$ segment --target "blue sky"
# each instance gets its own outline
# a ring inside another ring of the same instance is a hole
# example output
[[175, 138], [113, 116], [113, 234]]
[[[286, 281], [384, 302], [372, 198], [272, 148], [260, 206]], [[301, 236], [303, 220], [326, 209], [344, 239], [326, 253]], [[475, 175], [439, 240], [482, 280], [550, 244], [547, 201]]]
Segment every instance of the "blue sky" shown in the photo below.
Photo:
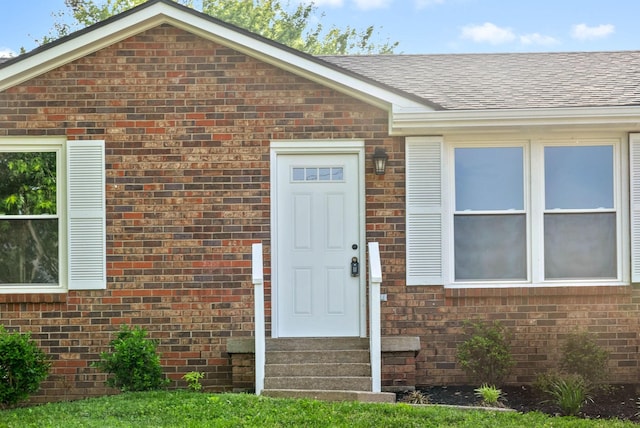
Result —
[[[348, 25], [361, 30], [372, 24], [377, 28], [380, 40], [400, 41], [397, 53], [449, 53], [624, 50], [640, 50], [640, 1], [633, 0], [315, 0], [319, 13], [325, 13], [322, 21], [326, 28], [334, 25], [342, 28]], [[48, 33], [56, 19], [52, 14], [66, 10], [63, 0], [0, 0], [0, 56], [17, 53], [23, 47], [29, 50], [37, 46], [35, 41]], [[292, 3], [305, 0], [291, 0]]]

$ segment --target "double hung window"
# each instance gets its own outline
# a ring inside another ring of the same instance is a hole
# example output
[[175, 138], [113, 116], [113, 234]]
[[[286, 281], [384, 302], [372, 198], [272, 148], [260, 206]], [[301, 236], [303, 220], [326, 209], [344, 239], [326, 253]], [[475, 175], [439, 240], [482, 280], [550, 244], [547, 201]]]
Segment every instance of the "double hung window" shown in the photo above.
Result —
[[620, 145], [617, 139], [585, 142], [533, 141], [510, 144], [470, 145], [453, 145], [450, 150], [452, 191], [450, 224], [452, 229], [450, 280], [451, 284], [539, 284], [559, 282], [589, 283], [622, 281], [623, 273], [621, 260], [622, 244], [621, 176]]
[[60, 146], [0, 146], [0, 286], [15, 285], [35, 286], [40, 285], [50, 286], [59, 284], [61, 271], [59, 238], [61, 234], [59, 181], [60, 165]]

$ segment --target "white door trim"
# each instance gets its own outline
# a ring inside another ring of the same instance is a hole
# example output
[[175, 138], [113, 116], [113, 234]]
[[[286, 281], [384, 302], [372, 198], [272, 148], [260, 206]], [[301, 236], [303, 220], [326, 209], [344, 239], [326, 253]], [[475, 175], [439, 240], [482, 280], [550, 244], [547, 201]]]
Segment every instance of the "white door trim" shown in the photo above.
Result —
[[273, 140], [270, 144], [270, 160], [271, 238], [271, 324], [272, 337], [278, 337], [279, 330], [277, 312], [278, 290], [276, 284], [278, 284], [278, 246], [276, 229], [277, 217], [278, 188], [277, 183], [278, 156], [286, 154], [358, 154], [358, 199], [360, 232], [359, 230], [358, 258], [360, 262], [359, 289], [360, 318], [359, 325], [360, 337], [366, 337], [366, 254], [365, 250], [366, 242], [365, 219], [365, 140]]

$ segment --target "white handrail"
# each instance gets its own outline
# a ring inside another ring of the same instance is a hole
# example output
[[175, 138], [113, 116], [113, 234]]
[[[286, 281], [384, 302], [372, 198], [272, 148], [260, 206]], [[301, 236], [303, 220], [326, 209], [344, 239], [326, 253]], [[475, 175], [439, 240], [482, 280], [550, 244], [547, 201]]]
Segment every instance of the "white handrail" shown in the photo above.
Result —
[[369, 256], [369, 281], [370, 287], [369, 291], [370, 305], [370, 311], [369, 315], [370, 319], [370, 353], [372, 377], [372, 392], [381, 392], [381, 340], [380, 303], [380, 287], [382, 280], [382, 272], [380, 259], [379, 246], [377, 242], [368, 242]]
[[263, 256], [262, 247], [262, 243], [254, 243], [252, 246], [252, 281], [254, 288], [254, 306], [255, 328], [255, 391], [256, 395], [260, 395], [264, 386], [265, 360], [265, 348], [266, 344], [265, 333], [264, 289]]

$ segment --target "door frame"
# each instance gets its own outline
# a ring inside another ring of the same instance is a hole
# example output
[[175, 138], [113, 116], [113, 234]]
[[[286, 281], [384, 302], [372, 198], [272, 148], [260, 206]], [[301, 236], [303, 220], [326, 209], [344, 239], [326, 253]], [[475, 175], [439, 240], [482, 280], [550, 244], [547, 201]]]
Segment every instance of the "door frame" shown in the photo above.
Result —
[[278, 166], [278, 155], [310, 155], [321, 154], [325, 155], [344, 154], [357, 154], [358, 174], [358, 214], [359, 230], [358, 257], [360, 261], [359, 290], [359, 337], [366, 337], [366, 268], [365, 191], [365, 147], [364, 140], [271, 140], [270, 145], [270, 195], [271, 257], [271, 334], [273, 338], [277, 338], [279, 333], [278, 316], [278, 274], [277, 270], [278, 262], [278, 235], [276, 231], [277, 224], [278, 192], [277, 174]]

